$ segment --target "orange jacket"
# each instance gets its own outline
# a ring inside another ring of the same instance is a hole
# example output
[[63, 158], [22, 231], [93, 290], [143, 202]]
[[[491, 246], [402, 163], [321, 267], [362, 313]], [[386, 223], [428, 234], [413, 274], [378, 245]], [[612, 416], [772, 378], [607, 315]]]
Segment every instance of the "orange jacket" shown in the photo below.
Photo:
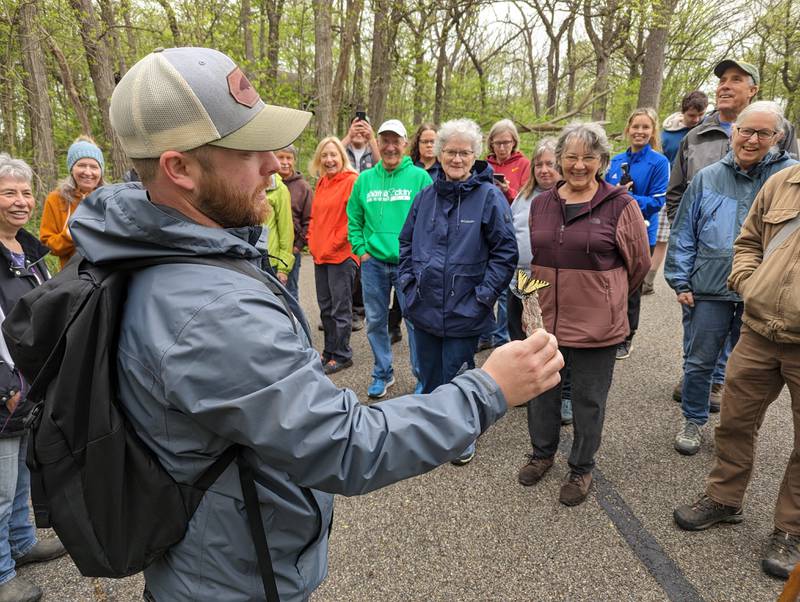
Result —
[[321, 177], [317, 185], [311, 210], [311, 218], [308, 230], [308, 245], [315, 264], [339, 264], [352, 257], [358, 264], [359, 259], [353, 253], [348, 237], [348, 220], [346, 212], [347, 203], [358, 174], [350, 171], [342, 171], [332, 177], [326, 176]]
[[64, 201], [59, 190], [54, 190], [46, 196], [40, 227], [39, 237], [42, 242], [51, 249], [52, 253], [60, 258], [61, 269], [75, 253], [75, 247], [68, 228], [68, 221], [82, 199], [83, 195], [77, 194], [68, 207]]

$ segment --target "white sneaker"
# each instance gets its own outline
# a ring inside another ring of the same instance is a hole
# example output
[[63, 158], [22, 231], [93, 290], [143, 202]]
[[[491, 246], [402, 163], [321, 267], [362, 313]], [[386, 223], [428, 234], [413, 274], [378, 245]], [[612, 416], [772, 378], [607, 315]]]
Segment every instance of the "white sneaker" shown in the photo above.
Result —
[[676, 437], [674, 445], [676, 451], [684, 455], [693, 455], [698, 452], [702, 441], [702, 427], [688, 420], [685, 420], [683, 427]]

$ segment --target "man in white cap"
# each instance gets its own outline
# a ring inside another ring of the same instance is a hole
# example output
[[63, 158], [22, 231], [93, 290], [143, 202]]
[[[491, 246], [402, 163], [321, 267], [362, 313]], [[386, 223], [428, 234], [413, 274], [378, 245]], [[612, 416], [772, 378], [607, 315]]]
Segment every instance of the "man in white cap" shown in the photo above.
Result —
[[[272, 276], [243, 267], [263, 259], [255, 245], [267, 206], [265, 187], [279, 166], [272, 150], [287, 147], [302, 131], [310, 119], [309, 113], [264, 104], [241, 70], [225, 54], [205, 48], [177, 48], [153, 52], [130, 68], [112, 95], [110, 120], [143, 182], [104, 187], [81, 204], [70, 226], [79, 253], [94, 263], [180, 255], [221, 256], [240, 261], [242, 272], [215, 265], [169, 263], [132, 272], [120, 327], [117, 354], [118, 397], [133, 430], [178, 483], [193, 483], [224, 451], [237, 444], [255, 474], [257, 495], [278, 593], [283, 602], [306, 600], [326, 575], [328, 534], [332, 516], [333, 493], [356, 495], [423, 472], [452, 459], [512, 405], [516, 405], [556, 385], [562, 361], [553, 338], [543, 332], [497, 350], [480, 370], [469, 371], [429, 396], [409, 396], [372, 407], [361, 404], [351, 391], [339, 389], [325, 376], [300, 308]], [[267, 579], [262, 583], [236, 468], [232, 463], [206, 491], [181, 541], [144, 569], [147, 601], [223, 600], [229, 602], [264, 599]]]
[[[367, 337], [374, 356], [374, 365], [368, 397], [381, 398], [394, 383], [391, 343], [388, 322], [392, 288], [396, 288], [399, 253], [399, 234], [405, 222], [413, 200], [419, 191], [433, 182], [424, 169], [415, 166], [406, 154], [407, 134], [405, 127], [399, 120], [391, 119], [382, 124], [378, 130], [378, 146], [382, 160], [372, 168], [361, 173], [355, 183], [347, 207], [349, 237], [354, 253], [361, 259], [361, 281], [367, 324]], [[417, 374], [412, 326], [407, 323], [412, 370]]]

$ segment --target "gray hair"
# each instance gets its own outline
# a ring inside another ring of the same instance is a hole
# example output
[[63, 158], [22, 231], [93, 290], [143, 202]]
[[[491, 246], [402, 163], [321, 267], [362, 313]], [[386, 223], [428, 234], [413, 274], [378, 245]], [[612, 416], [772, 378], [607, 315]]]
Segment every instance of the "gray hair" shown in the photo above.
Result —
[[476, 122], [470, 119], [463, 118], [448, 121], [441, 125], [439, 129], [437, 138], [434, 149], [436, 156], [440, 156], [444, 147], [451, 139], [456, 138], [462, 139], [470, 144], [476, 157], [481, 155], [482, 149], [482, 134], [480, 128]]
[[540, 140], [537, 145], [532, 156], [533, 161], [546, 152], [550, 152], [556, 154], [557, 139], [554, 137], [545, 137]]
[[495, 137], [503, 133], [508, 132], [511, 136], [514, 142], [512, 149], [512, 153], [518, 149], [520, 141], [519, 134], [514, 122], [509, 119], [501, 119], [494, 124], [488, 133], [487, 142], [491, 153], [493, 152], [492, 143]]
[[289, 145], [275, 152], [282, 152], [280, 151], [287, 152], [293, 154], [295, 161], [297, 161], [298, 160], [299, 152], [297, 148], [294, 144], [289, 144]]
[[612, 149], [604, 129], [598, 122], [573, 122], [564, 127], [558, 138], [555, 151], [557, 165], [561, 165], [562, 157], [570, 143], [577, 142], [583, 143], [588, 152], [600, 154], [600, 166], [597, 173], [599, 179], [609, 164]]
[[775, 130], [778, 132], [784, 132], [786, 122], [782, 109], [776, 102], [767, 100], [759, 100], [750, 104], [740, 112], [735, 121], [735, 125], [740, 125], [747, 116], [753, 113], [766, 113], [772, 115], [775, 119]]
[[26, 162], [20, 159], [15, 159], [6, 153], [0, 153], [0, 179], [9, 178], [20, 181], [24, 181], [31, 185], [33, 178], [33, 170]]

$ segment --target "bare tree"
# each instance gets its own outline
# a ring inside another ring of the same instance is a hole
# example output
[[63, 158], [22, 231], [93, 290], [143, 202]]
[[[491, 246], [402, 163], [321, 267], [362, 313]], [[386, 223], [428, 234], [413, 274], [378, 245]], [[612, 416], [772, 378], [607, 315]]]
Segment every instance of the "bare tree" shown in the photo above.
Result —
[[[604, 0], [600, 2], [593, 2], [589, 0], [583, 0], [583, 18], [586, 31], [595, 52], [596, 59], [595, 80], [593, 90], [594, 94], [598, 95], [609, 87], [609, 65], [612, 54], [625, 44], [630, 26], [630, 14], [622, 9], [622, 0]], [[607, 104], [607, 95], [597, 97], [592, 109], [592, 120], [605, 120]]]
[[350, 61], [360, 17], [363, 10], [364, 0], [348, 0], [340, 42], [338, 62], [333, 82], [332, 99], [332, 113], [334, 117], [340, 114], [350, 65]]
[[654, 11], [647, 40], [645, 44], [645, 53], [637, 105], [641, 107], [650, 106], [658, 110], [660, 101], [666, 55], [666, 49], [671, 19], [678, 0], [655, 0]]
[[369, 114], [376, 123], [380, 123], [383, 119], [386, 106], [386, 100], [389, 93], [392, 73], [392, 56], [400, 14], [398, 0], [374, 0], [373, 5], [374, 14], [373, 39], [370, 68], [369, 95]]
[[33, 147], [33, 163], [34, 171], [41, 183], [43, 189], [48, 191], [55, 187], [57, 179], [57, 173], [53, 140], [52, 114], [49, 98], [46, 70], [37, 34], [38, 30], [38, 7], [37, 0], [28, 0], [20, 5], [19, 31], [23, 62], [28, 77], [22, 78], [27, 97]]
[[316, 107], [315, 118], [317, 139], [333, 134], [332, 83], [332, 50], [331, 15], [330, 4], [324, 0], [313, 0], [315, 33], [315, 71]]

